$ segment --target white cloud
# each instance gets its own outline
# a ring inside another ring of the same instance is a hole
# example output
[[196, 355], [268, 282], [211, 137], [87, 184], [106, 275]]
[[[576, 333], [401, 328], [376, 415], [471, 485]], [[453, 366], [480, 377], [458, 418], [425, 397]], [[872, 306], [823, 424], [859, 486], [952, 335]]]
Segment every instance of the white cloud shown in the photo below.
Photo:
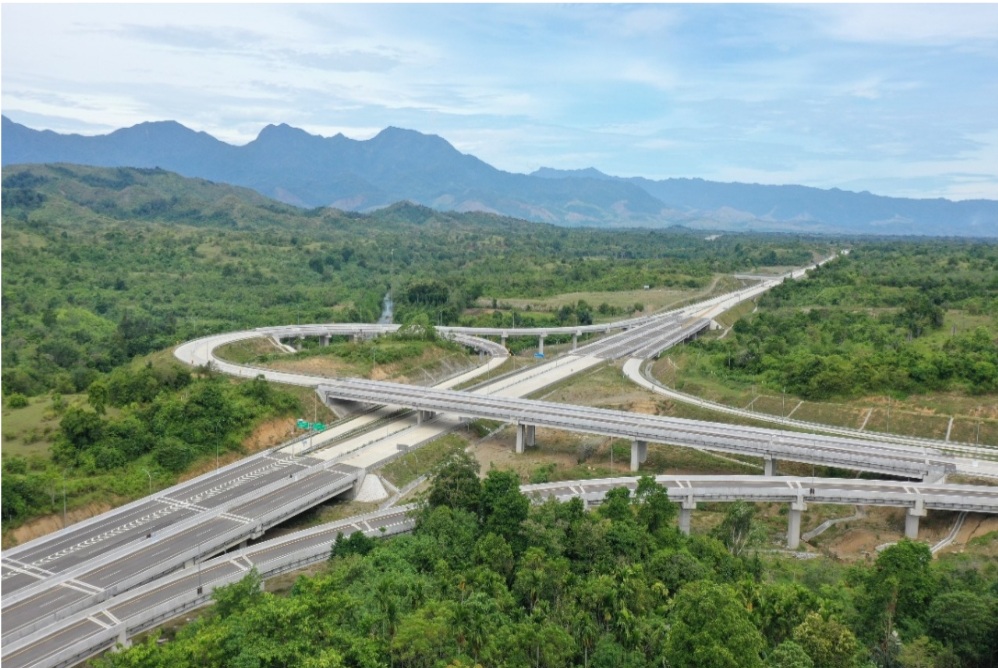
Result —
[[815, 5], [808, 8], [817, 15], [816, 27], [834, 38], [859, 42], [945, 45], [959, 45], [971, 41], [998, 41], [998, 6], [991, 4], [915, 4], [865, 4]]

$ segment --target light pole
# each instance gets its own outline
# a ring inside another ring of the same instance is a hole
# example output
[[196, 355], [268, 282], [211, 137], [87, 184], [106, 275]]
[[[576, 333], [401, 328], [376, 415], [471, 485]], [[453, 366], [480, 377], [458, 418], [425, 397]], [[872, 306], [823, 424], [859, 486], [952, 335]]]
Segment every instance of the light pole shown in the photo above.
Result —
[[67, 526], [67, 513], [66, 490], [66, 478], [65, 471], [64, 469], [62, 474], [63, 482], [63, 527]]
[[201, 563], [202, 545], [200, 537], [198, 539], [198, 553], [196, 556], [197, 561], [198, 583], [197, 594], [201, 595], [203, 591], [202, 579], [201, 570]]
[[141, 470], [147, 474], [149, 481], [149, 495], [153, 494], [152, 493], [152, 478], [151, 473], [147, 470], [149, 469], [142, 468]]

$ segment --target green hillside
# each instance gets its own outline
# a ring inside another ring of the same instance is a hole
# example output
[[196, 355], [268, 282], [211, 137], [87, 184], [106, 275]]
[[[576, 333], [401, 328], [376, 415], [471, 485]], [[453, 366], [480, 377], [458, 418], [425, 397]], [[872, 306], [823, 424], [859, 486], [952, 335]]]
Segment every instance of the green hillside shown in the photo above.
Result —
[[394, 279], [400, 322], [416, 311], [425, 311], [433, 322], [456, 323], [477, 298], [535, 297], [573, 291], [705, 286], [716, 272], [742, 271], [763, 264], [797, 264], [827, 249], [829, 242], [777, 236], [725, 237], [712, 243], [687, 230], [618, 232], [565, 229], [484, 214], [447, 214], [402, 202], [366, 217], [330, 209], [303, 210], [274, 202], [249, 191], [157, 170], [117, 169], [53, 165], [3, 169], [3, 392], [33, 395], [52, 390], [66, 394], [85, 390], [94, 379], [135, 357], [207, 333], [250, 327], [300, 322], [375, 321], [380, 312], [380, 301]]

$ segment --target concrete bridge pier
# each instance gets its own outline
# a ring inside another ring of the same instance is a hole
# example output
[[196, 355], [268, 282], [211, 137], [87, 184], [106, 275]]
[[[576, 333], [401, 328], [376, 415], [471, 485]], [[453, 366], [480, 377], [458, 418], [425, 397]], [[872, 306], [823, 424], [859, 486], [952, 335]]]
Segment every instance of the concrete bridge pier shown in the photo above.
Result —
[[296, 349], [295, 350], [300, 352], [302, 349], [302, 338], [297, 336], [294, 340], [294, 345], [292, 346]]
[[917, 539], [920, 518], [926, 516], [927, 512], [924, 506], [921, 498], [917, 498], [915, 507], [907, 509], [905, 521], [905, 536], [912, 540]]
[[542, 334], [538, 336], [538, 349], [539, 353], [543, 355], [544, 351], [544, 342], [545, 336], [546, 335]]
[[766, 455], [764, 458], [764, 475], [768, 477], [775, 476], [776, 474], [776, 468], [777, 462], [775, 458], [770, 455]]
[[320, 335], [320, 342], [322, 346], [329, 346], [330, 342], [330, 335], [328, 334], [323, 334], [325, 335]]
[[800, 542], [801, 513], [808, 508], [802, 497], [798, 497], [798, 500], [792, 503], [789, 511], [787, 541], [788, 550], [798, 549]]
[[120, 623], [117, 628], [117, 636], [116, 640], [117, 644], [111, 651], [117, 651], [130, 648], [133, 645], [127, 635], [127, 628], [125, 623]]
[[508, 335], [504, 332], [503, 332], [500, 337], [500, 343], [504, 348], [507, 347], [507, 343]]
[[432, 420], [435, 416], [435, 412], [428, 410], [417, 410], [417, 425], [421, 425], [424, 421], [428, 421]]
[[525, 446], [532, 446], [536, 445], [536, 425], [517, 424], [516, 427], [517, 432], [515, 453], [520, 454], [524, 453]]
[[679, 528], [682, 533], [686, 535], [690, 535], [692, 513], [696, 508], [696, 503], [691, 496], [683, 500], [679, 512]]
[[638, 471], [640, 464], [645, 462], [647, 458], [647, 441], [633, 440], [631, 446], [631, 452], [630, 471]]
[[572, 351], [576, 351], [578, 343], [578, 339], [580, 334], [581, 333], [577, 332], [573, 334], [572, 339]]

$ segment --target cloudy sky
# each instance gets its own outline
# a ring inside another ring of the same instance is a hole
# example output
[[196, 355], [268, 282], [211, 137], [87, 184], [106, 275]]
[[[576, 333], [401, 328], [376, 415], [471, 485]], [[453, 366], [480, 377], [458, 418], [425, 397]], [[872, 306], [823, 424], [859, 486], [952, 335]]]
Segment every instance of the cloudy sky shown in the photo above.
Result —
[[175, 120], [234, 144], [248, 143], [267, 123], [287, 123], [316, 134], [368, 138], [390, 125], [436, 134], [504, 171], [529, 172], [543, 166], [571, 169], [593, 166], [612, 175], [662, 178], [678, 176], [772, 184], [793, 183], [911, 197], [998, 198], [998, 5], [688, 5], [672, 4], [490, 5], [262, 4], [66, 5], [2, 4], [2, 112], [13, 120], [35, 128], [95, 135], [148, 120]]

